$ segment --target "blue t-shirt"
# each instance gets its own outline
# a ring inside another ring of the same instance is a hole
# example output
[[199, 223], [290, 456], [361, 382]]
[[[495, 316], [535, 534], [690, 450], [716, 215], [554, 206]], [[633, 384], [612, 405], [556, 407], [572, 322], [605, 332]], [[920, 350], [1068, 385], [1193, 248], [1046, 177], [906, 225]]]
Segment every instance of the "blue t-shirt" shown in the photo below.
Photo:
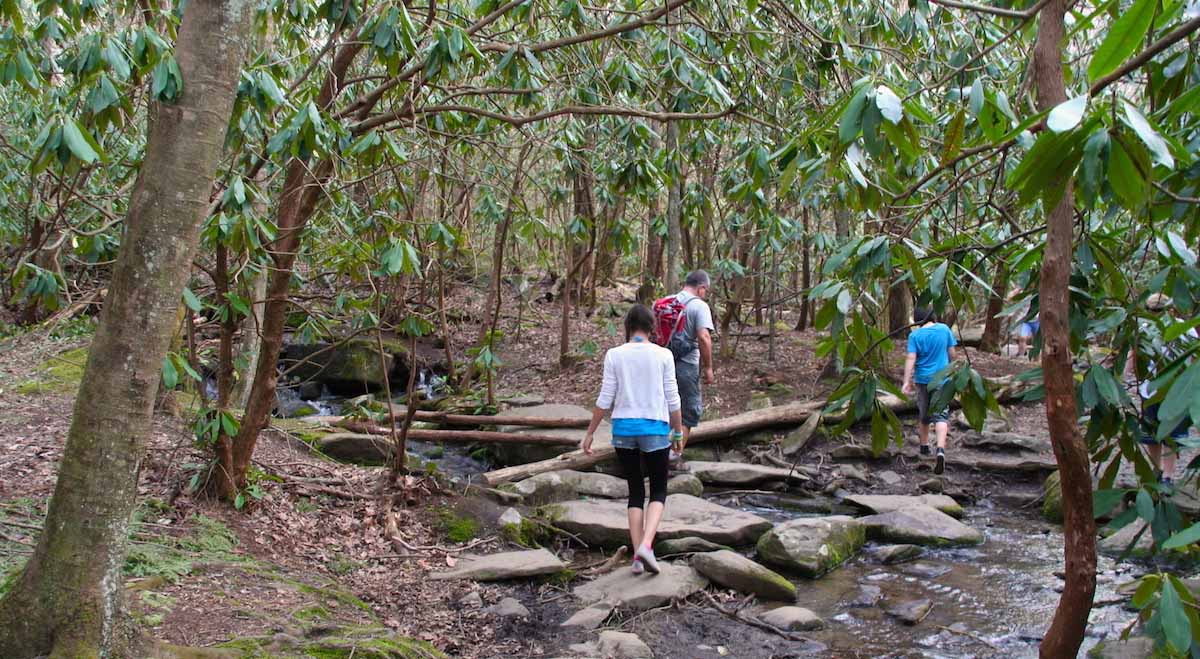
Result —
[[941, 323], [935, 323], [926, 327], [921, 327], [910, 333], [907, 346], [907, 352], [916, 354], [916, 359], [914, 375], [914, 382], [918, 384], [928, 384], [936, 373], [949, 364], [948, 348], [958, 345], [949, 327]]
[[636, 418], [620, 418], [612, 420], [612, 435], [625, 437], [648, 436], [669, 436], [670, 427], [668, 422], [654, 419]]

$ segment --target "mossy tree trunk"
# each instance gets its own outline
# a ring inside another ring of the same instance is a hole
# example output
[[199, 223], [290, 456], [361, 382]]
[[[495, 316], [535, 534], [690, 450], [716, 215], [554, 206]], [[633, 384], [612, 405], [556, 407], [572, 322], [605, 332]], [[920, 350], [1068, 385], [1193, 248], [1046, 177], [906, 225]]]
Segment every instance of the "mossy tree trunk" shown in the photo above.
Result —
[[136, 503], [138, 475], [164, 358], [173, 333], [181, 292], [197, 246], [199, 227], [205, 217], [250, 30], [254, 4], [243, 0], [190, 0], [185, 11], [175, 53], [184, 81], [183, 93], [174, 103], [161, 105], [148, 140], [144, 162], [130, 202], [126, 231], [77, 397], [58, 479], [42, 534], [35, 551], [8, 595], [0, 603], [0, 656], [11, 658], [45, 656], [75, 659], [131, 656], [133, 633], [123, 613], [122, 569], [131, 514]]

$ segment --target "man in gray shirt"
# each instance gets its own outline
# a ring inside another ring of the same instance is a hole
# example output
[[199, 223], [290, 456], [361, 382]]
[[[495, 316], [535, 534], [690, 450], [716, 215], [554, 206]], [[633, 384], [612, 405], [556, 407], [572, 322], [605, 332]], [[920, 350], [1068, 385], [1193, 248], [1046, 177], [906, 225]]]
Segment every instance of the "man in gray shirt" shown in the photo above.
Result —
[[702, 270], [697, 270], [687, 275], [683, 290], [676, 295], [679, 301], [684, 304], [684, 331], [689, 339], [695, 342], [698, 347], [675, 363], [676, 377], [682, 404], [683, 438], [680, 453], [686, 445], [692, 429], [699, 424], [702, 411], [701, 370], [704, 374], [704, 384], [712, 384], [715, 380], [713, 369], [711, 332], [715, 329], [710, 308], [705, 301], [711, 282], [708, 273]]

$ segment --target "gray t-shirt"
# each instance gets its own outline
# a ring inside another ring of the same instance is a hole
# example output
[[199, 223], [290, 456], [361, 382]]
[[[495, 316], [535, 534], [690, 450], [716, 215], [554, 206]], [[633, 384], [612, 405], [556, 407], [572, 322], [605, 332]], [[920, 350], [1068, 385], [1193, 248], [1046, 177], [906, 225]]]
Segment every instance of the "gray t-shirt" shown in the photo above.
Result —
[[[715, 330], [710, 308], [705, 301], [685, 291], [677, 293], [677, 299], [685, 305], [685, 317], [684, 330], [687, 336], [693, 340], [697, 340], [698, 329], [706, 329], [711, 332]], [[698, 347], [680, 361], [693, 364], [700, 364], [700, 352]], [[698, 301], [688, 303], [693, 299]]]

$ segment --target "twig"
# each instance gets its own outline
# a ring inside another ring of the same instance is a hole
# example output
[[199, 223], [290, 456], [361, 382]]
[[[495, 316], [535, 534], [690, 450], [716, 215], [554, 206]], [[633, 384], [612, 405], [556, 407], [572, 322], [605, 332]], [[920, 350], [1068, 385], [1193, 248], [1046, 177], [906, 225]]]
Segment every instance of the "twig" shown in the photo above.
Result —
[[1001, 648], [1000, 647], [980, 636], [969, 631], [963, 630], [958, 630], [945, 626], [934, 624], [933, 627], [954, 634], [965, 636], [984, 644], [993, 649], [998, 650]]
[[710, 606], [724, 615], [736, 621], [750, 625], [778, 635], [786, 639], [794, 641], [809, 641], [809, 639], [799, 635], [782, 629], [756, 618], [741, 615], [740, 611], [731, 610], [718, 603], [712, 595], [704, 590], [700, 592], [707, 600]]

